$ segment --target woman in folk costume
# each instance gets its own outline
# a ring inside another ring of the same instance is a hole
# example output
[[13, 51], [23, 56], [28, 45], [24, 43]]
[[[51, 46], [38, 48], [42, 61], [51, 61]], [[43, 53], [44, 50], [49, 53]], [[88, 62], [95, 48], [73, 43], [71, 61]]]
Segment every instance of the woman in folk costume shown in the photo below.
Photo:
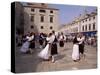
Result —
[[76, 35], [73, 41], [73, 47], [72, 58], [74, 62], [75, 60], [75, 62], [79, 60], [79, 44], [78, 46], [79, 42], [79, 40], [78, 42]]
[[35, 48], [35, 35], [32, 31], [32, 33], [30, 33], [30, 38], [29, 36], [30, 42], [30, 46], [29, 44], [30, 51], [32, 54], [33, 50], [31, 50]]
[[64, 36], [62, 32], [61, 31], [61, 35], [59, 37], [59, 43], [60, 47], [64, 47], [65, 36]]
[[53, 64], [55, 61], [55, 57], [58, 53], [57, 48], [57, 41], [58, 41], [55, 34], [55, 31], [52, 31], [51, 42], [52, 43], [51, 46], [51, 56]]
[[51, 44], [51, 37], [52, 33], [50, 33], [46, 39], [47, 40], [47, 44], [45, 48], [38, 54], [39, 57], [45, 60], [48, 60], [50, 56], [49, 52]]
[[26, 37], [24, 41], [25, 41], [22, 46], [20, 50], [22, 53], [27, 53], [29, 49], [30, 42], [28, 41], [30, 41], [29, 37], [29, 33], [27, 36], [26, 34]]

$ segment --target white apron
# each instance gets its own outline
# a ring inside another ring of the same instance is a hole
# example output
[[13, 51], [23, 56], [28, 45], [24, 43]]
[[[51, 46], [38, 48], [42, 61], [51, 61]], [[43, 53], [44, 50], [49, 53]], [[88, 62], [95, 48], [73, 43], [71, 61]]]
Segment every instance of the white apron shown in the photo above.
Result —
[[75, 60], [79, 59], [79, 46], [76, 44], [73, 45], [73, 46], [72, 59]]

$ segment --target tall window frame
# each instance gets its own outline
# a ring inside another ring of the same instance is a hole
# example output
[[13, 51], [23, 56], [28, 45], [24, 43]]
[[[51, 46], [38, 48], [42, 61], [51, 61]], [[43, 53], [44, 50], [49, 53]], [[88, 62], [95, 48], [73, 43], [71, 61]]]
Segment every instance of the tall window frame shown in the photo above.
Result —
[[96, 26], [94, 22], [93, 25], [93, 29], [94, 31], [96, 29], [95, 25]]
[[34, 22], [34, 20], [35, 16], [33, 15], [30, 16], [30, 21], [33, 22]]
[[44, 22], [45, 15], [44, 17], [44, 15], [40, 15], [40, 22]]
[[50, 16], [50, 23], [53, 23], [54, 21], [54, 16]]

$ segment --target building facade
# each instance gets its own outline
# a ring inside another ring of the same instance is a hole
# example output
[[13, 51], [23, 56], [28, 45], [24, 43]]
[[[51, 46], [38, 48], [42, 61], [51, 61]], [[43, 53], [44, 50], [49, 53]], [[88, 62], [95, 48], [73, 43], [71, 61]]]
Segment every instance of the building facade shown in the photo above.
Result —
[[62, 30], [61, 28], [59, 32], [63, 32], [67, 34], [73, 34], [81, 32], [88, 36], [93, 36], [97, 35], [97, 10], [93, 11], [95, 12], [87, 13], [83, 14], [76, 18], [70, 23], [69, 23], [62, 27]]
[[27, 3], [26, 7], [25, 5], [24, 8], [24, 34], [28, 33], [28, 32], [43, 33], [49, 33], [54, 30], [54, 31], [58, 31], [59, 22], [58, 15], [59, 10], [54, 8], [49, 8], [47, 4], [41, 3]]
[[88, 36], [93, 36], [97, 34], [97, 12], [96, 11], [94, 12], [89, 13], [91, 14], [86, 14], [84, 18], [81, 19], [81, 28], [80, 29], [82, 30], [80, 31], [84, 33]]

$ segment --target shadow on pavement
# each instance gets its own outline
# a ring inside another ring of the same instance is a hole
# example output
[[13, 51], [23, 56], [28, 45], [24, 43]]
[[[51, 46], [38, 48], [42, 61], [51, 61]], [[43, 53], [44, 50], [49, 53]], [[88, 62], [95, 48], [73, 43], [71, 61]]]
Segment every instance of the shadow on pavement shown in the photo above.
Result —
[[60, 60], [64, 58], [66, 56], [64, 55], [58, 55], [56, 59], [56, 60]]

